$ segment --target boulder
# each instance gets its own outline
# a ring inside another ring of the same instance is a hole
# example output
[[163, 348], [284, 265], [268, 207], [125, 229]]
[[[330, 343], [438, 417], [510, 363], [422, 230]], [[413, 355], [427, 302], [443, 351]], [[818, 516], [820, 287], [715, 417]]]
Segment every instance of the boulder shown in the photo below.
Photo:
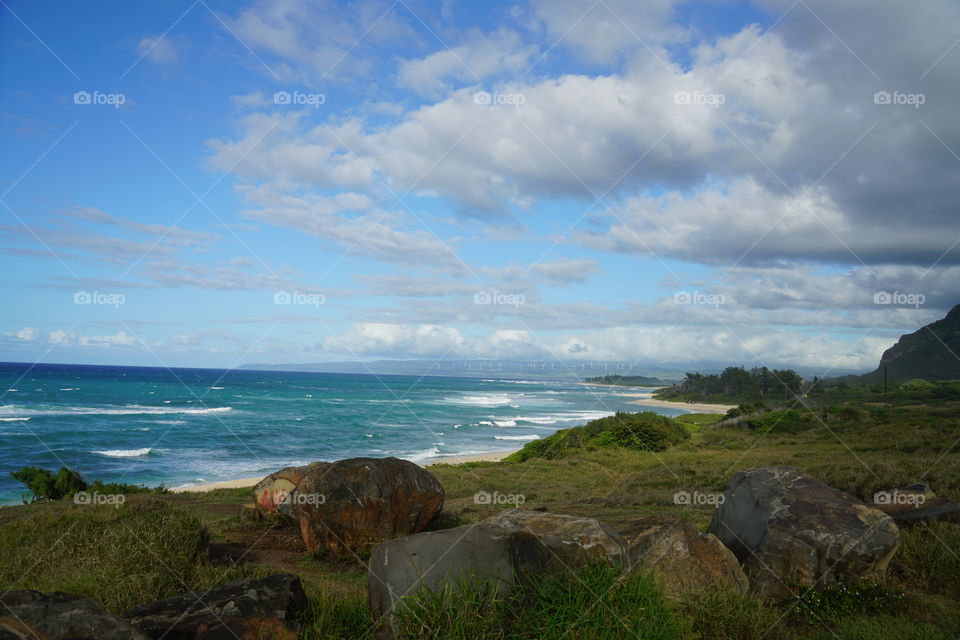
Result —
[[[500, 528], [480, 524], [422, 533], [384, 542], [375, 548], [369, 561], [368, 584], [368, 600], [374, 619], [378, 620], [393, 610], [399, 601], [406, 596], [415, 594], [422, 588], [436, 592], [448, 587], [455, 590], [470, 580], [495, 586], [500, 597], [512, 593], [514, 573], [510, 560], [508, 533]], [[392, 637], [385, 629], [380, 637]]]
[[627, 542], [631, 564], [630, 572], [651, 571], [667, 596], [675, 597], [715, 585], [724, 585], [742, 592], [748, 589], [748, 581], [736, 557], [715, 535], [699, 531], [686, 521], [666, 516], [645, 516], [615, 523], [611, 526]]
[[262, 579], [251, 579], [220, 585], [206, 592], [186, 593], [138, 607], [126, 613], [125, 618], [152, 639], [182, 640], [296, 640], [301, 615], [307, 609], [307, 600], [299, 578], [291, 574], [278, 574]]
[[621, 568], [628, 567], [628, 555], [626, 543], [617, 533], [594, 518], [580, 517], [546, 512], [517, 509], [510, 509], [485, 519], [483, 523], [501, 528], [509, 533], [512, 565], [518, 572], [557, 570], [581, 566], [593, 562], [605, 562]]
[[796, 595], [792, 586], [823, 586], [877, 576], [884, 572], [899, 545], [899, 530], [891, 517], [845, 493], [821, 483], [811, 476], [789, 467], [761, 467], [734, 474], [722, 502], [715, 511], [709, 529], [736, 555], [756, 592], [768, 600], [784, 600]]
[[0, 610], [6, 617], [0, 619], [0, 638], [18, 638], [62, 640], [148, 640], [148, 637], [124, 620], [106, 611], [100, 603], [95, 600], [60, 592], [45, 594], [31, 590], [7, 592], [0, 597]]
[[353, 549], [421, 531], [442, 509], [445, 495], [440, 484], [432, 474], [411, 462], [389, 457], [385, 458], [353, 458], [315, 466], [307, 470], [294, 489], [290, 491], [279, 507], [280, 512], [288, 514], [299, 526], [301, 537], [308, 551], [323, 549], [334, 551]]
[[947, 499], [938, 497], [927, 485], [921, 484], [912, 485], [876, 492], [873, 497], [874, 506], [891, 516], [898, 525], [908, 525], [931, 519], [944, 519], [954, 521], [960, 521], [960, 504]]
[[381, 621], [377, 638], [386, 639], [393, 637], [389, 619], [383, 620], [405, 596], [413, 595], [422, 589], [438, 592], [444, 589], [456, 590], [470, 581], [495, 587], [497, 598], [511, 594], [517, 578], [527, 575], [563, 571], [597, 561], [623, 567], [627, 566], [627, 548], [620, 536], [594, 519], [515, 509], [500, 513], [478, 524], [418, 534], [385, 542], [375, 548], [370, 558], [368, 578], [368, 600], [375, 619]]
[[255, 508], [264, 515], [277, 513], [278, 507], [285, 499], [290, 492], [294, 489], [308, 471], [321, 467], [329, 466], [330, 463], [316, 462], [302, 466], [293, 466], [282, 469], [263, 478], [254, 488], [253, 492]]

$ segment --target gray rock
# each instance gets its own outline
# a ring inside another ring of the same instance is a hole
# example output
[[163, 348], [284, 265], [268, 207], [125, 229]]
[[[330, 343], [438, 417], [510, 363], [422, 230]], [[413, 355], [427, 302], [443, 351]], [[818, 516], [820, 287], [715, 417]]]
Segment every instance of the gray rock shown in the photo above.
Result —
[[846, 580], [875, 577], [884, 572], [899, 545], [899, 530], [891, 517], [845, 493], [821, 483], [809, 475], [789, 467], [760, 467], [738, 473], [732, 478], [722, 503], [715, 512], [709, 528], [738, 558], [757, 593], [766, 599], [783, 600], [795, 595], [795, 589], [788, 587], [785, 582], [805, 586], [827, 586]]
[[376, 547], [370, 559], [368, 578], [368, 599], [374, 618], [382, 623], [377, 633], [380, 639], [392, 638], [391, 618], [387, 617], [405, 596], [413, 596], [424, 588], [436, 593], [446, 588], [456, 592], [466, 581], [496, 587], [496, 598], [511, 594], [518, 577], [562, 572], [592, 562], [606, 562], [624, 568], [628, 563], [626, 545], [619, 535], [594, 519], [533, 511], [511, 510], [496, 515], [478, 524], [439, 531], [422, 533], [385, 542]]
[[499, 596], [510, 595], [513, 585], [513, 569], [510, 561], [509, 534], [500, 528], [480, 524], [417, 534], [385, 542], [376, 547], [369, 561], [368, 586], [368, 599], [374, 618], [378, 619], [393, 610], [403, 597], [416, 594], [421, 588], [438, 591], [448, 586], [455, 590], [466, 581], [488, 582], [496, 586]]
[[6, 616], [0, 619], [0, 636], [12, 638], [48, 638], [52, 640], [149, 640], [146, 636], [121, 618], [106, 611], [100, 603], [91, 598], [85, 598], [61, 592], [46, 594], [30, 590], [9, 592], [0, 596], [0, 611]]
[[170, 640], [240, 640], [252, 639], [295, 640], [301, 614], [306, 610], [307, 602], [299, 577], [291, 574], [278, 574], [262, 579], [250, 579], [217, 586], [208, 592], [186, 593], [138, 607], [126, 613], [125, 618], [151, 638]]

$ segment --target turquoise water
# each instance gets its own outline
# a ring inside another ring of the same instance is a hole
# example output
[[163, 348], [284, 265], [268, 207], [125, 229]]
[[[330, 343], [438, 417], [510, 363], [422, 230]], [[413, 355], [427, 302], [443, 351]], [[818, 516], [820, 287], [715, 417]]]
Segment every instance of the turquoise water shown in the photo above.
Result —
[[[7, 474], [25, 464], [55, 469], [64, 464], [91, 479], [172, 487], [263, 475], [288, 465], [358, 456], [395, 456], [421, 463], [456, 456], [516, 449], [529, 441], [619, 410], [642, 410], [619, 390], [563, 382], [400, 376], [58, 365], [0, 364], [0, 503], [19, 502], [25, 489]], [[680, 410], [646, 407], [666, 415], [677, 415]]]

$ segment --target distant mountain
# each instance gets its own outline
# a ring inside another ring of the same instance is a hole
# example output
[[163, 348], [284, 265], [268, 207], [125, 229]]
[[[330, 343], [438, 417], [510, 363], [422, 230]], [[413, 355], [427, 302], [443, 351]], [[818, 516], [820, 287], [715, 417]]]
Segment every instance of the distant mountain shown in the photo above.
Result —
[[957, 305], [942, 319], [925, 326], [913, 333], [902, 336], [897, 343], [883, 353], [878, 368], [870, 373], [843, 381], [869, 384], [883, 382], [885, 369], [889, 383], [918, 378], [934, 380], [960, 379], [960, 305]]

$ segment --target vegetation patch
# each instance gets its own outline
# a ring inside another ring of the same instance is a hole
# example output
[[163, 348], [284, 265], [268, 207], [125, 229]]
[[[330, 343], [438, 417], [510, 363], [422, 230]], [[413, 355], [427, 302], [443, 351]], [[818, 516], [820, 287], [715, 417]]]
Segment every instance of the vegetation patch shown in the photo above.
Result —
[[523, 462], [532, 458], [559, 459], [581, 452], [595, 450], [606, 447], [618, 447], [649, 451], [662, 451], [689, 438], [689, 433], [681, 422], [650, 412], [629, 413], [618, 412], [613, 415], [591, 421], [584, 425], [558, 431], [545, 438], [529, 442], [519, 451], [506, 458], [507, 462]]
[[207, 558], [208, 533], [198, 520], [176, 507], [155, 498], [144, 496], [126, 501], [122, 506], [81, 506], [65, 503], [0, 525], [0, 591], [33, 589], [44, 592], [61, 591], [97, 599], [109, 610], [121, 614], [132, 607], [191, 590], [205, 589], [220, 583], [260, 575], [257, 568], [250, 565], [228, 568], [210, 563]]

